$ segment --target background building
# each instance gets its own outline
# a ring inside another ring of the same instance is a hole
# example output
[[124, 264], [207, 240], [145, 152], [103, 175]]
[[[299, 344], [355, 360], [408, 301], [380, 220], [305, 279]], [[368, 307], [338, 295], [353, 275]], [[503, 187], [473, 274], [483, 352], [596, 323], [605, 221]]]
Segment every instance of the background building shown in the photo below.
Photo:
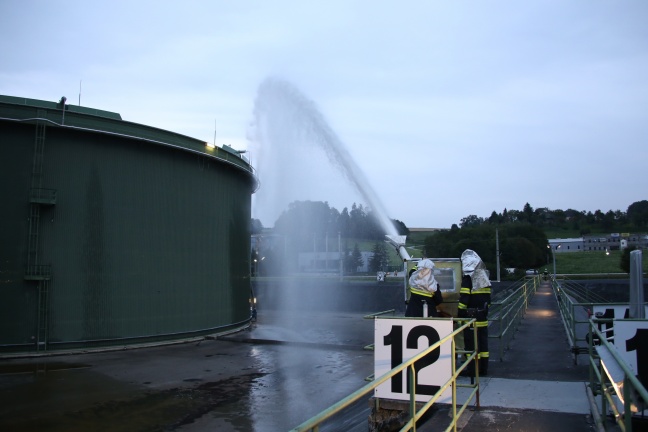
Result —
[[648, 235], [636, 233], [612, 233], [608, 234], [598, 234], [586, 235], [580, 238], [563, 238], [549, 239], [548, 241], [554, 252], [559, 253], [589, 251], [622, 250], [631, 247], [636, 247], [640, 249], [644, 249], [648, 248]]
[[141, 342], [179, 338], [245, 326], [250, 321], [249, 292], [251, 195], [258, 185], [251, 166], [234, 149], [214, 147], [202, 141], [160, 129], [124, 121], [119, 114], [65, 104], [64, 97], [59, 103], [0, 96], [0, 296], [0, 349], [7, 351], [56, 349]]
[[596, 235], [588, 235], [583, 237], [585, 250], [621, 250], [630, 247], [636, 247], [640, 249], [646, 249], [648, 246], [648, 237], [646, 234], [634, 233], [610, 233], [612, 234]]
[[583, 237], [579, 238], [566, 238], [552, 239], [548, 239], [549, 244], [551, 248], [556, 253], [579, 252], [584, 251]]

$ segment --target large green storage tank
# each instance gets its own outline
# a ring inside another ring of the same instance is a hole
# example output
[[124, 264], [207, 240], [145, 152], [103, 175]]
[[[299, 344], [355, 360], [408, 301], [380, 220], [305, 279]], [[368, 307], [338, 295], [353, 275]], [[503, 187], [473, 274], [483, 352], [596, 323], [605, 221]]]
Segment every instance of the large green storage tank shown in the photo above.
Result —
[[202, 141], [168, 131], [124, 121], [119, 114], [60, 103], [0, 96], [0, 351], [38, 351], [118, 345], [177, 339], [232, 330], [250, 325], [250, 241], [251, 195], [258, 185], [251, 166], [239, 153], [228, 147], [212, 147]]

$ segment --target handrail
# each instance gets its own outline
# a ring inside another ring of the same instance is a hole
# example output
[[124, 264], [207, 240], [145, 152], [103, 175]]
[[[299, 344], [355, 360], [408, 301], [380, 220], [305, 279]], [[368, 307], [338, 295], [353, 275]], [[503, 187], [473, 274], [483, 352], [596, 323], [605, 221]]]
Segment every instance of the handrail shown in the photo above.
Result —
[[[391, 313], [393, 316], [397, 310], [393, 309], [366, 315], [362, 318], [365, 319], [373, 319], [378, 316], [385, 315]], [[362, 348], [365, 350], [374, 350], [374, 344], [372, 343], [367, 345]], [[366, 379], [371, 380], [369, 378], [373, 379], [373, 375], [372, 375]]]
[[[396, 309], [390, 309], [385, 311], [373, 313], [362, 317], [364, 319], [373, 319], [381, 315], [388, 315], [386, 314], [390, 313], [393, 315], [397, 314], [396, 313]], [[374, 348], [374, 344], [365, 345], [365, 346], [361, 348], [368, 351], [373, 351], [375, 347]], [[369, 375], [365, 380], [367, 381], [371, 381], [373, 379], [373, 375]]]
[[363, 316], [363, 319], [372, 319], [378, 316], [385, 315], [390, 313], [395, 314], [396, 310], [395, 309], [391, 309], [385, 311], [374, 313]]
[[[552, 284], [553, 292], [558, 304], [559, 312], [561, 316], [566, 335], [570, 349], [574, 356], [574, 364], [578, 364], [578, 355], [582, 353], [583, 349], [578, 344], [579, 341], [586, 342], [586, 338], [578, 336], [577, 326], [587, 324], [587, 320], [579, 320], [576, 316], [576, 311], [580, 306], [584, 310], [588, 310], [587, 306], [593, 306], [595, 303], [577, 303], [572, 295], [570, 295], [569, 290], [565, 290], [557, 278], [552, 278]], [[588, 319], [590, 314], [588, 311]]]
[[[595, 307], [601, 306], [609, 307], [628, 304], [623, 302], [578, 302], [570, 285], [565, 288], [559, 280], [555, 279], [552, 281], [554, 294], [557, 300], [566, 335], [571, 351], [574, 356], [574, 364], [578, 364], [578, 355], [588, 353], [589, 335], [587, 330], [591, 316]], [[577, 311], [581, 310], [580, 315], [587, 315], [579, 318]]]
[[[405, 361], [391, 370], [325, 410], [291, 430], [291, 432], [318, 431], [321, 424], [371, 392], [380, 385], [409, 367], [410, 371], [410, 380], [416, 380], [416, 371], [413, 364], [449, 341], [451, 344], [451, 360], [452, 374], [450, 379], [433, 395], [431, 399], [422, 406], [420, 410], [416, 411], [416, 387], [412, 381], [410, 385], [411, 392], [409, 406], [410, 419], [400, 431], [407, 431], [415, 427], [415, 422], [420, 419], [449, 386], [453, 384], [452, 400], [453, 420], [447, 430], [452, 429], [456, 431], [456, 424], [457, 420], [465, 410], [471, 400], [476, 394], [478, 401], [479, 383], [478, 367], [474, 369], [477, 371], [474, 384], [458, 384], [457, 379], [459, 375], [468, 365], [470, 361], [475, 361], [476, 351], [463, 352], [471, 355], [456, 369], [456, 354], [454, 338], [474, 323], [476, 319], [452, 319], [456, 321], [465, 322], [450, 334], [413, 357]], [[464, 404], [457, 411], [456, 386], [473, 388]], [[477, 337], [476, 326], [473, 326], [475, 341]]]
[[[624, 360], [619, 355], [614, 347], [608, 341], [606, 336], [597, 328], [599, 323], [612, 322], [612, 319], [604, 319], [590, 318], [589, 323], [589, 346], [590, 379], [589, 388], [594, 395], [601, 394], [601, 411], [594, 403], [591, 407], [597, 411], [592, 413], [597, 423], [601, 423], [601, 413], [608, 413], [608, 407], [613, 411], [615, 420], [622, 431], [632, 431], [632, 406], [633, 400], [642, 399], [644, 408], [648, 400], [648, 392]], [[595, 340], [597, 345], [605, 347], [609, 355], [605, 359], [613, 361], [615, 365], [607, 365], [607, 369], [616, 366], [623, 372], [623, 389], [605, 383], [607, 374], [602, 371], [604, 367], [603, 360], [595, 352]], [[623, 413], [619, 410], [610, 393], [616, 392], [618, 398], [623, 401]]]
[[572, 297], [582, 303], [606, 303], [607, 299], [583, 285], [583, 282], [563, 277], [560, 280], [559, 286], [564, 290]]
[[[579, 302], [579, 300], [588, 299], [601, 300], [595, 296], [582, 290], [572, 282], [553, 278], [552, 283], [569, 344], [574, 355], [574, 363], [577, 364], [579, 354], [587, 354], [590, 373], [590, 381], [588, 385], [588, 395], [591, 413], [599, 430], [603, 430], [608, 411], [612, 412], [614, 419], [620, 429], [625, 432], [632, 432], [632, 404], [639, 399], [643, 400], [643, 412], [648, 402], [648, 392], [625, 361], [618, 353], [611, 341], [610, 334], [615, 327], [610, 327], [614, 319], [591, 316], [597, 306], [609, 307], [628, 304], [622, 302], [616, 303], [602, 301], [596, 302]], [[614, 394], [623, 402], [622, 409], [616, 404]], [[598, 407], [594, 396], [600, 396], [600, 407]], [[598, 328], [605, 324], [604, 331]], [[615, 382], [610, 381], [615, 374]], [[586, 313], [588, 317], [582, 317]]]
[[[563, 290], [561, 285], [556, 278], [552, 278], [552, 284], [553, 292], [558, 304], [559, 311], [561, 316], [570, 348], [574, 354], [574, 363], [577, 364], [578, 348], [577, 342], [579, 339], [577, 335], [576, 327], [579, 322], [575, 317], [575, 311], [576, 307], [572, 298]], [[585, 321], [581, 321], [583, 324]]]
[[494, 323], [497, 323], [497, 329], [496, 333], [489, 331], [489, 339], [499, 339], [499, 360], [502, 360], [505, 349], [507, 350], [512, 339], [527, 309], [531, 297], [535, 294], [540, 283], [540, 276], [534, 276], [533, 278], [523, 280], [520, 286], [502, 300], [492, 302], [489, 315], [489, 328], [495, 329]]

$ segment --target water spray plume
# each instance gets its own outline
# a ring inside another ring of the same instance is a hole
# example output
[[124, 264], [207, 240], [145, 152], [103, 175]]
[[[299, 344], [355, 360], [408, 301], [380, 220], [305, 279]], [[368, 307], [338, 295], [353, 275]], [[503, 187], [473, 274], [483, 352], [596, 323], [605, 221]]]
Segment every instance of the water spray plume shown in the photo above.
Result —
[[[328, 124], [313, 102], [302, 94], [294, 85], [280, 79], [268, 78], [259, 87], [254, 109], [255, 129], [252, 139], [261, 146], [274, 146], [283, 152], [273, 152], [273, 156], [264, 153], [265, 156], [278, 158], [289, 157], [287, 153], [307, 143], [312, 143], [324, 151], [332, 166], [336, 168], [356, 190], [373, 212], [385, 234], [397, 237], [398, 234], [383, 205], [364, 175], [347, 150], [344, 144]], [[277, 172], [270, 175], [282, 176], [289, 175], [284, 172]], [[286, 182], [280, 186], [286, 189], [291, 185]], [[262, 185], [266, 183], [260, 171], [260, 178]]]

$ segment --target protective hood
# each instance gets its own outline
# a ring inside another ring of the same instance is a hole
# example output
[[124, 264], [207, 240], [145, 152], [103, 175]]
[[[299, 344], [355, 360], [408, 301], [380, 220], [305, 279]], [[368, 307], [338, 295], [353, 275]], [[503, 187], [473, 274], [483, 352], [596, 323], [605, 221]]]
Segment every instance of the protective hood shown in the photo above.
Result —
[[418, 264], [418, 269], [409, 277], [409, 285], [413, 288], [427, 291], [432, 293], [437, 292], [438, 284], [434, 276], [434, 272], [435, 264], [429, 259], [423, 259]]
[[485, 265], [477, 253], [473, 250], [467, 249], [462, 254], [461, 258], [463, 274], [471, 277], [473, 285], [473, 289], [478, 289], [490, 286], [490, 282]]

